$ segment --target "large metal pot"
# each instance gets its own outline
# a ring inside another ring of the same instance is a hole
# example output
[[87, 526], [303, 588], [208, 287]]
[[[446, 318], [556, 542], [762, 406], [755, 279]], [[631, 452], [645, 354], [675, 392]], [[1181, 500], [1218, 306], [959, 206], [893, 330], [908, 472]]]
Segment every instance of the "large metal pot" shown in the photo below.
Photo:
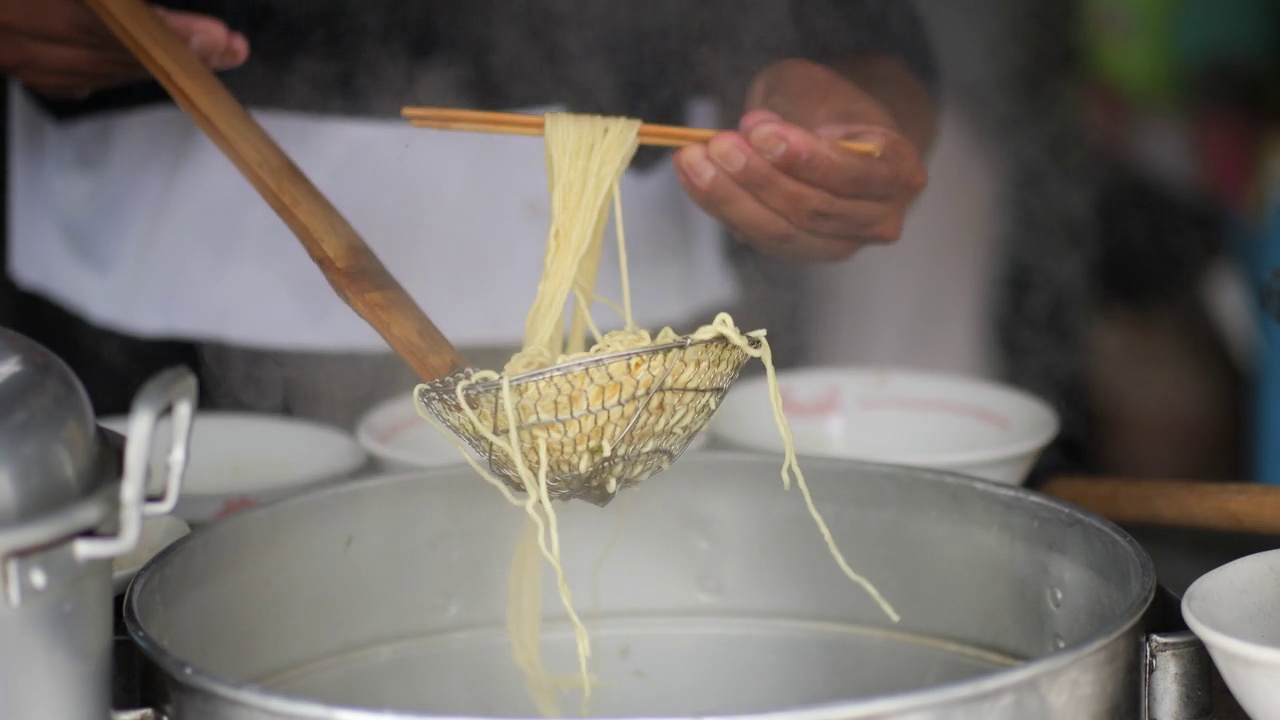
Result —
[[[782, 716], [807, 720], [866, 718], [1201, 718], [1203, 668], [1194, 641], [1147, 636], [1150, 609], [1157, 587], [1150, 562], [1139, 546], [1114, 525], [1031, 492], [939, 473], [809, 458], [803, 463], [819, 505], [852, 566], [879, 586], [904, 618], [896, 627], [835, 567], [796, 491], [782, 491], [776, 458], [725, 454], [692, 454], [605, 510], [580, 503], [560, 506], [565, 563], [578, 608], [595, 634], [594, 666], [605, 685], [596, 692], [592, 713], [616, 717]], [[507, 567], [523, 517], [465, 467], [361, 481], [239, 514], [177, 542], [139, 572], [125, 603], [129, 631], [165, 676], [157, 707], [174, 720], [374, 719], [445, 717], [531, 717], [536, 715], [509, 655], [504, 618]], [[571, 642], [563, 623], [551, 622], [546, 645], [555, 670], [573, 671]], [[1174, 673], [1182, 696], [1162, 698], [1158, 658], [1179, 655], [1193, 659]], [[548, 582], [545, 610], [558, 621], [563, 614]]]
[[159, 498], [148, 500], [146, 483], [151, 431], [160, 415], [173, 411], [176, 426], [188, 428], [195, 400], [195, 377], [187, 370], [175, 370], [159, 375], [143, 388], [134, 404], [130, 421], [138, 433], [121, 455], [119, 440], [97, 430], [85, 391], [66, 365], [44, 348], [11, 330], [0, 329], [0, 718], [102, 719], [109, 711], [112, 632], [111, 559], [132, 550], [138, 540], [143, 514], [166, 511], [177, 497], [185, 453], [187, 433], [175, 432], [169, 473]]

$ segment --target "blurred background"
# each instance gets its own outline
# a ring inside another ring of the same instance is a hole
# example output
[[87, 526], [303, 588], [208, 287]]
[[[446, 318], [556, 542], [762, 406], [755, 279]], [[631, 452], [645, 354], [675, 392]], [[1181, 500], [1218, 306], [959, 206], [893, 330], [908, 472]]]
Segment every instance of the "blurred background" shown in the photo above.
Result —
[[1280, 3], [1273, 0], [922, 0], [945, 74], [942, 131], [931, 162], [931, 182], [897, 247], [866, 251], [849, 264], [820, 271], [811, 332], [811, 363], [900, 363], [1006, 379], [1048, 398], [1064, 415], [1064, 433], [1041, 463], [1039, 475], [1060, 472], [1280, 482], [1274, 378], [1280, 363], [1265, 351], [1274, 334], [1277, 303], [1267, 285], [1280, 267], [1280, 226], [1275, 222], [1278, 99], [1280, 94]]

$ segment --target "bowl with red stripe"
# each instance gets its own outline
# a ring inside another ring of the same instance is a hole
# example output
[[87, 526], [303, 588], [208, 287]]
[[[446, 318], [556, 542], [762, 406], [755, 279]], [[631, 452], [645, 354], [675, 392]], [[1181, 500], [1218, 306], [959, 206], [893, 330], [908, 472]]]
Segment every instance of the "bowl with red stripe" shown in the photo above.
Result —
[[383, 471], [397, 472], [452, 465], [465, 462], [461, 449], [419, 415], [412, 397], [412, 391], [408, 390], [376, 405], [363, 415], [356, 425], [356, 441]]
[[[820, 367], [778, 372], [784, 411], [799, 455], [849, 458], [869, 462], [946, 470], [1005, 484], [1022, 484], [1035, 461], [1060, 430], [1059, 418], [1055, 410], [1039, 398], [1018, 388], [981, 378], [911, 369], [862, 367]], [[765, 377], [742, 378], [733, 386], [707, 429], [718, 445], [771, 453], [782, 453], [784, 446], [776, 425]]]
[[[188, 465], [173, 515], [193, 525], [210, 522], [247, 508], [284, 498], [324, 484], [349, 479], [365, 468], [369, 458], [349, 433], [328, 425], [294, 417], [262, 413], [200, 410], [196, 413], [192, 427]], [[151, 461], [153, 478], [162, 476], [171, 430], [168, 417], [157, 425]], [[127, 429], [127, 417], [113, 416], [98, 421], [101, 426], [125, 435]]]

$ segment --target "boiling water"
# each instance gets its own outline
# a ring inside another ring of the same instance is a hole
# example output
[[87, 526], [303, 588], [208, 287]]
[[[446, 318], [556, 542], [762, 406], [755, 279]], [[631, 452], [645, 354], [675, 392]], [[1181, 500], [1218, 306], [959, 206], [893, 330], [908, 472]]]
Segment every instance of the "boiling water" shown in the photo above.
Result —
[[[933, 638], [859, 626], [759, 618], [649, 618], [605, 619], [589, 623], [593, 641], [592, 669], [601, 682], [593, 693], [590, 712], [593, 717], [717, 715], [787, 709], [860, 697], [919, 689], [981, 675], [1017, 663], [1012, 657]], [[399, 639], [357, 649], [262, 679], [257, 683], [284, 694], [340, 706], [442, 715], [537, 717], [520, 673], [512, 662], [506, 628], [490, 626]], [[572, 636], [566, 626], [547, 625], [544, 634], [544, 648], [552, 671], [571, 676], [576, 666]], [[580, 694], [565, 693], [561, 706], [570, 717], [579, 709]]]

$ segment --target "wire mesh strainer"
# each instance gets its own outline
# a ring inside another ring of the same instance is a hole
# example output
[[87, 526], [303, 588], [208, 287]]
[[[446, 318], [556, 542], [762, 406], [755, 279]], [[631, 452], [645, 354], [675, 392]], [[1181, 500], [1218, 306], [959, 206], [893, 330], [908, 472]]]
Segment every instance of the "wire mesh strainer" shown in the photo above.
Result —
[[[536, 473], [539, 466], [539, 439], [545, 439], [548, 459], [547, 479], [549, 496], [560, 499], [579, 498], [603, 507], [621, 490], [666, 469], [684, 451], [709, 420], [750, 356], [743, 349], [722, 338], [694, 339], [685, 337], [670, 343], [633, 350], [597, 355], [508, 378], [516, 423], [517, 446], [527, 468]], [[509, 439], [508, 415], [500, 379], [464, 385], [461, 395], [472, 414], [460, 405], [458, 387], [475, 374], [469, 369], [418, 388], [415, 402], [458, 436], [487, 462], [491, 472], [515, 491], [525, 490], [512, 458], [491, 443], [481, 428], [500, 438]]]

